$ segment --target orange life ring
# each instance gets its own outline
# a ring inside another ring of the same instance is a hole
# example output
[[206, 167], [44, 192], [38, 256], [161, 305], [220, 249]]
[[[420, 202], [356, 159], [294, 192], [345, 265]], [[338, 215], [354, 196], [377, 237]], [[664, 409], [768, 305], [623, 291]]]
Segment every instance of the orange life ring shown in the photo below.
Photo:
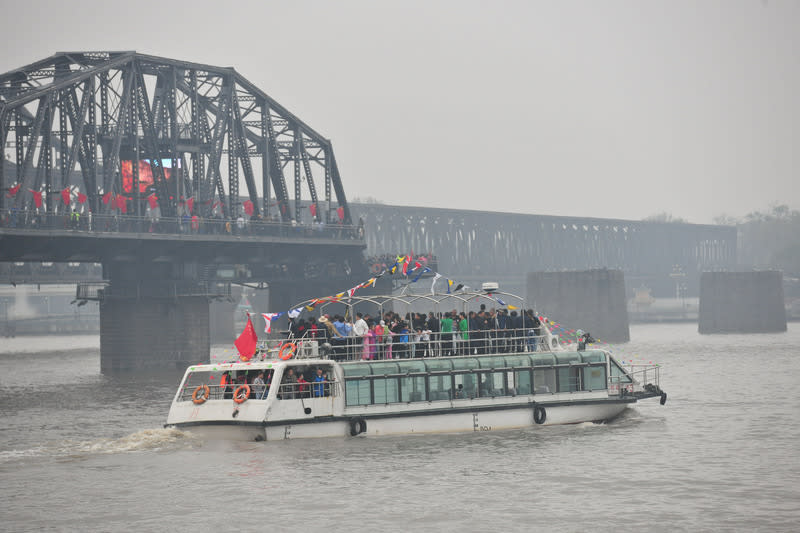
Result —
[[[289, 360], [295, 355], [297, 347], [296, 344], [290, 342], [283, 345], [280, 350], [279, 355], [280, 359], [285, 360]], [[285, 353], [286, 348], [289, 348], [289, 352]]]
[[[247, 400], [250, 394], [250, 389], [249, 385], [245, 384], [240, 386], [235, 390], [233, 394], [233, 398], [235, 403], [240, 404]], [[244, 389], [244, 394], [240, 396], [240, 392]]]
[[374, 263], [371, 268], [371, 272], [374, 274], [379, 274], [381, 271], [381, 265], [378, 263]]
[[[201, 404], [205, 402], [209, 398], [210, 394], [210, 389], [207, 385], [203, 384], [197, 387], [192, 394], [192, 400], [194, 404]], [[201, 395], [197, 394], [203, 390], [203, 394]]]

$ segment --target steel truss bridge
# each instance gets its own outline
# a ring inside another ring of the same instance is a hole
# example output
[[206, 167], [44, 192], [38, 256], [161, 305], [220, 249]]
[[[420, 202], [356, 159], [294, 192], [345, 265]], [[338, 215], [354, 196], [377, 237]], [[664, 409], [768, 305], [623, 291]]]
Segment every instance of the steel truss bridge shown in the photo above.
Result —
[[[61, 201], [61, 192], [67, 187], [75, 197], [79, 191], [94, 214], [107, 214], [123, 208], [109, 196], [120, 196], [128, 214], [144, 215], [151, 196], [155, 196], [162, 216], [180, 216], [185, 202], [192, 198], [193, 213], [205, 218], [219, 212], [224, 219], [236, 219], [242, 209], [240, 195], [249, 199], [254, 217], [289, 222], [324, 220], [350, 224], [351, 217], [331, 143], [234, 70], [125, 51], [61, 53], [0, 75], [0, 144], [10, 165], [0, 165], [0, 209], [30, 210], [40, 192], [43, 212], [56, 213], [71, 209]], [[70, 176], [79, 169], [77, 184]], [[247, 188], [240, 192], [240, 176]], [[287, 187], [287, 175], [294, 188]]]
[[440, 272], [444, 275], [457, 276], [476, 282], [500, 278], [515, 279], [524, 285], [524, 276], [529, 272], [606, 268], [623, 270], [628, 286], [644, 283], [661, 296], [675, 296], [677, 280], [684, 285], [684, 295], [697, 294], [700, 272], [710, 270], [728, 270], [736, 267], [737, 231], [735, 227], [590, 218], [517, 214], [447, 209], [391, 206], [375, 204], [352, 204], [354, 215], [365, 221], [367, 254], [372, 256], [413, 251], [419, 253], [433, 252], [438, 258]]

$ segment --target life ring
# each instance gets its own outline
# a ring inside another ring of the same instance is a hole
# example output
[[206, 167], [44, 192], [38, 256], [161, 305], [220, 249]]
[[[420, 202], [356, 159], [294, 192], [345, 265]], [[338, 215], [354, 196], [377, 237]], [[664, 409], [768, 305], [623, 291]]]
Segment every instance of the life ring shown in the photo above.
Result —
[[551, 339], [551, 348], [554, 349], [558, 347], [558, 340], [554, 337], [552, 338]]
[[[192, 394], [192, 399], [193, 403], [198, 405], [203, 403], [209, 398], [210, 394], [210, 389], [208, 385], [202, 384], [197, 387]], [[198, 394], [202, 391], [202, 395]]]
[[358, 434], [366, 432], [367, 428], [367, 423], [363, 418], [359, 417], [354, 418], [350, 419], [350, 432], [351, 436], [357, 436]]
[[[279, 355], [280, 359], [285, 360], [289, 360], [295, 355], [297, 347], [296, 344], [290, 342], [283, 345], [280, 350]], [[286, 354], [285, 351], [288, 347], [290, 349]]]
[[533, 414], [534, 422], [539, 425], [544, 424], [546, 420], [547, 414], [545, 408], [541, 406], [537, 405], [534, 408]]
[[[248, 399], [251, 391], [249, 385], [243, 384], [236, 388], [233, 394], [233, 398], [235, 403], [240, 404]], [[239, 393], [244, 390], [244, 395]]]
[[371, 268], [371, 272], [374, 274], [379, 274], [381, 271], [381, 265], [378, 263], [374, 263]]

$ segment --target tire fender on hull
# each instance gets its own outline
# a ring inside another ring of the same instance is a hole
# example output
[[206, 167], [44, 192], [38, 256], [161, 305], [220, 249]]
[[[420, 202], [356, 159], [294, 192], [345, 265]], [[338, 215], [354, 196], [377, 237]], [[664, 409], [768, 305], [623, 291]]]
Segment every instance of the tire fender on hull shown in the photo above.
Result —
[[367, 429], [367, 424], [363, 417], [355, 417], [350, 419], [349, 423], [351, 436], [356, 436], [362, 433], [365, 433]]
[[546, 410], [543, 406], [535, 405], [533, 409], [533, 416], [534, 422], [538, 425], [544, 424], [546, 420], [547, 416]]

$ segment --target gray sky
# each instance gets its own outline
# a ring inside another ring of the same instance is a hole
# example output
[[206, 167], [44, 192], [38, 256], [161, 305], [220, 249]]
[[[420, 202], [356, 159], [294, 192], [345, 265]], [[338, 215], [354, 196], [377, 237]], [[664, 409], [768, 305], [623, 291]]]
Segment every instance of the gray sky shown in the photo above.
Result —
[[705, 224], [718, 214], [740, 215], [781, 202], [798, 209], [800, 162], [800, 2], [771, 0], [661, 1], [326, 2], [94, 1], [0, 1], [0, 71], [4, 72], [62, 50], [129, 50], [234, 68], [326, 137], [331, 137], [348, 198], [371, 196], [390, 204], [637, 219], [661, 212]]

